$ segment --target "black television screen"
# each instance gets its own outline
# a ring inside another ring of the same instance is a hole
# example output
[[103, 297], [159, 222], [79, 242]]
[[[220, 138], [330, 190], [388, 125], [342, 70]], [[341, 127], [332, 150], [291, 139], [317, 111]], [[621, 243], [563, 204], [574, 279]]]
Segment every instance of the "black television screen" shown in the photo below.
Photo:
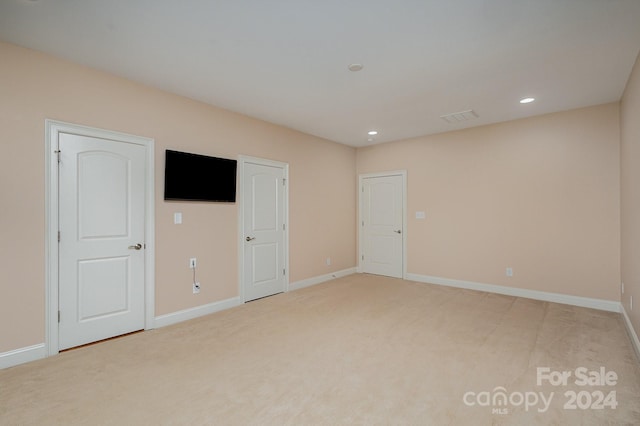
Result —
[[235, 202], [236, 196], [236, 179], [237, 161], [235, 160], [207, 156], [170, 150], [166, 150], [165, 163], [165, 177], [164, 200], [179, 200], [225, 202]]

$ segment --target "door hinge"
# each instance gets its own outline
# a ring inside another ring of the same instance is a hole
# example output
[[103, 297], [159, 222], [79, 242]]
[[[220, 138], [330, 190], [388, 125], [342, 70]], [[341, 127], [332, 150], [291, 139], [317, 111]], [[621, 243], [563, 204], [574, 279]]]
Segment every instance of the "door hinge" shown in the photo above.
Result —
[[283, 178], [282, 183], [283, 181], [283, 186], [286, 186], [286, 178]]
[[58, 312], [58, 323], [60, 323], [61, 316], [61, 312], [59, 310]]
[[61, 155], [60, 157], [61, 150], [55, 150], [54, 153], [56, 154], [57, 158], [57, 162], [60, 163], [61, 161]]
[[58, 230], [57, 237], [58, 242], [62, 241], [61, 240], [61, 232], [59, 231]]
[[364, 228], [364, 221], [362, 221], [362, 225]]
[[364, 255], [361, 256], [362, 261], [364, 261]]
[[286, 229], [286, 224], [283, 223], [283, 231], [287, 230]]
[[286, 269], [283, 269], [283, 275], [286, 275]]
[[361, 192], [364, 193], [364, 186], [362, 186]]

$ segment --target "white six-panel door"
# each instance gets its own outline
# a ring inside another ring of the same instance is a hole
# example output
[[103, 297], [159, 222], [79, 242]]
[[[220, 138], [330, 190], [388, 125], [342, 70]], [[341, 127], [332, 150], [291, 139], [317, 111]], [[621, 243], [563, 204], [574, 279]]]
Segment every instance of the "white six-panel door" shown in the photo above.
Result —
[[284, 292], [286, 288], [286, 273], [285, 220], [286, 216], [285, 207], [285, 183], [286, 171], [283, 166], [259, 164], [252, 162], [243, 162], [242, 193], [243, 234], [241, 243], [244, 247], [243, 260], [243, 283], [244, 301], [249, 301], [279, 293]]
[[72, 134], [60, 133], [59, 138], [60, 161], [59, 166], [59, 304], [60, 318], [58, 336], [60, 350], [143, 329], [145, 325], [144, 251], [145, 247], [145, 147], [140, 145]]
[[362, 272], [401, 278], [403, 277], [404, 217], [404, 175], [390, 175], [365, 177], [361, 179], [361, 256], [360, 263]]

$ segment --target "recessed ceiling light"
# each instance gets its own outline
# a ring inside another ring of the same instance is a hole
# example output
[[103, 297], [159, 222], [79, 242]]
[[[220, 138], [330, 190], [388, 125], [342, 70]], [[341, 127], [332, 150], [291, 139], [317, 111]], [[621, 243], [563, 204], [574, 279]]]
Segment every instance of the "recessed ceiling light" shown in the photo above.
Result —
[[377, 135], [379, 133], [377, 132], [378, 131], [372, 130], [368, 132], [368, 135], [373, 136]]
[[349, 65], [348, 64], [348, 69], [353, 72], [355, 72], [359, 71], [363, 69], [363, 65], [358, 63], [353, 63]]
[[536, 100], [534, 99], [536, 98], [528, 97], [526, 98], [524, 98], [519, 101], [521, 104], [525, 104], [530, 103]]

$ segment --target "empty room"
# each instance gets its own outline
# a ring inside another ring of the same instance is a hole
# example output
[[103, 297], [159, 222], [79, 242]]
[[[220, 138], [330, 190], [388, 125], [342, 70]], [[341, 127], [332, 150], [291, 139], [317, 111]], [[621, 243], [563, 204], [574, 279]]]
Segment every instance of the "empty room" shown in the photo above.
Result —
[[155, 0], [7, 0], [0, 2], [0, 125], [3, 160], [0, 174], [0, 425], [140, 424], [293, 425], [385, 424], [412, 425], [565, 425], [640, 424], [640, 2], [636, 0], [283, 1]]

